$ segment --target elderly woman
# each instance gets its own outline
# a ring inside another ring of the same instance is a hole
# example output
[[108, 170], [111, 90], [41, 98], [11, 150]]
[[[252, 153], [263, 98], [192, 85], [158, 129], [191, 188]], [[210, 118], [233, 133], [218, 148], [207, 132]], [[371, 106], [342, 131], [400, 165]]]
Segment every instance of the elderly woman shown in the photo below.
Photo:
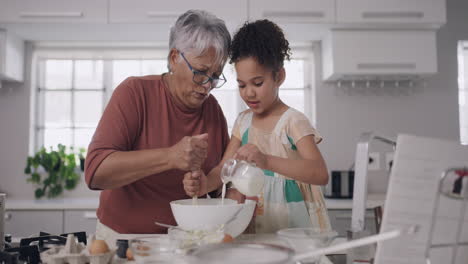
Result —
[[[103, 114], [89, 147], [85, 172], [86, 182], [90, 189], [101, 190], [96, 235], [104, 238], [111, 233], [164, 233], [168, 230], [155, 225], [155, 221], [170, 224], [175, 224], [169, 203], [174, 200], [188, 198], [183, 183], [184, 176], [205, 179], [207, 174], [219, 163], [229, 140], [226, 121], [218, 102], [210, 93], [211, 89], [221, 87], [226, 81], [222, 72], [226, 60], [231, 39], [224, 22], [213, 15], [204, 11], [190, 10], [179, 17], [170, 32], [168, 63], [169, 72], [161, 75], [128, 78], [117, 87]], [[217, 186], [206, 186], [206, 180], [202, 180], [204, 193], [215, 190]]]

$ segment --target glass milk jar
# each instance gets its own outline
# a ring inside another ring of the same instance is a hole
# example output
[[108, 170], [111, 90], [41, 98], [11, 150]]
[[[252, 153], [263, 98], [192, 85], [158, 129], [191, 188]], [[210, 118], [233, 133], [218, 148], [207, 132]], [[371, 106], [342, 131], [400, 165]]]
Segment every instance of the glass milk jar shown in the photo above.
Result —
[[264, 184], [264, 174], [262, 170], [251, 163], [242, 160], [228, 159], [224, 164], [221, 173], [221, 179], [224, 185], [228, 183], [228, 182], [232, 182], [233, 186], [241, 193], [247, 196], [256, 196], [260, 194], [263, 188]]

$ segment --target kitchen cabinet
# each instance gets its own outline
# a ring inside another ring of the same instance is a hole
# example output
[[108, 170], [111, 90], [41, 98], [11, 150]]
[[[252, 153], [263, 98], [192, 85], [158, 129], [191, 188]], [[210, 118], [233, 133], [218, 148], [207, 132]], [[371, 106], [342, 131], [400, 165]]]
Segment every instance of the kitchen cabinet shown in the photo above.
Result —
[[0, 0], [0, 23], [84, 23], [107, 23], [107, 0], [81, 0], [79, 1], [65, 0]]
[[440, 26], [446, 22], [446, 0], [336, 0], [336, 9], [337, 21], [339, 24], [354, 23], [379, 25], [380, 24], [431, 24], [436, 26]]
[[[17, 81], [21, 82], [24, 78], [24, 41], [17, 37], [11, 33], [0, 29], [0, 80]], [[0, 85], [1, 88], [1, 82]]]
[[164, 23], [173, 24], [178, 16], [190, 9], [199, 9], [208, 11], [220, 18], [237, 26], [247, 19], [247, 0], [226, 1], [206, 0], [192, 1], [174, 0], [170, 1], [154, 0], [137, 0], [133, 1], [123, 0], [109, 0], [109, 23]]
[[64, 210], [64, 228], [63, 233], [67, 233], [84, 231], [88, 234], [94, 234], [96, 230], [97, 218], [95, 210]]
[[[347, 237], [347, 231], [351, 229], [351, 224], [352, 210], [339, 210], [329, 209], [328, 212], [332, 228], [334, 230], [338, 233], [340, 237]], [[366, 229], [372, 234], [377, 234], [376, 227], [375, 218], [373, 210], [367, 210], [365, 219]]]
[[323, 53], [323, 80], [369, 79], [373, 79], [383, 77], [395, 77], [392, 79], [404, 79], [410, 77], [415, 77], [426, 76], [437, 73], [437, 59], [436, 32], [433, 30], [332, 30], [324, 40], [322, 45]]
[[288, 1], [278, 0], [253, 0], [249, 2], [249, 19], [253, 20], [265, 18], [280, 23], [333, 23], [335, 20], [335, 1], [327, 0], [292, 0]]
[[25, 237], [33, 235], [37, 235], [40, 231], [47, 232], [53, 234], [58, 234], [62, 233], [63, 229], [63, 210], [36, 210], [38, 211], [30, 210], [7, 210], [5, 213], [5, 234], [11, 234], [15, 237]]

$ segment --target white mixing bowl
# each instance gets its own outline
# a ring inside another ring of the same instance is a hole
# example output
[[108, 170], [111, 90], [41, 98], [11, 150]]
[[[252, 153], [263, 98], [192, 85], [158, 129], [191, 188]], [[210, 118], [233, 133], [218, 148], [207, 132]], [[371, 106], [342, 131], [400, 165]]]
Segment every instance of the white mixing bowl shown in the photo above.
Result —
[[237, 201], [229, 199], [225, 199], [223, 204], [221, 204], [221, 199], [198, 199], [196, 205], [193, 204], [192, 199], [185, 199], [183, 200], [177, 200], [170, 203], [173, 215], [179, 227], [188, 230], [214, 230], [219, 228], [228, 221], [240, 210], [235, 219], [224, 227], [224, 232], [234, 237], [236, 237], [242, 233], [247, 227], [252, 218], [256, 203], [256, 201], [248, 200], [243, 204], [238, 204]]

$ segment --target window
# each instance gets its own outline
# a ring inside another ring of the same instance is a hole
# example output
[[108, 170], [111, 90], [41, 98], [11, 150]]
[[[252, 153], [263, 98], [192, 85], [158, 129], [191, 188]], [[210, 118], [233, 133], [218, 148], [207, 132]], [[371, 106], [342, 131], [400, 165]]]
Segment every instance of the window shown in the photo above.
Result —
[[458, 47], [458, 55], [459, 73], [458, 77], [459, 89], [459, 113], [460, 135], [460, 140], [463, 145], [468, 145], [468, 41], [460, 41]]
[[[35, 129], [35, 140], [34, 149], [36, 150], [42, 146], [49, 147], [56, 147], [59, 143], [77, 148], [87, 148], [104, 109], [114, 89], [125, 79], [130, 76], [139, 76], [153, 74], [160, 74], [167, 71], [166, 50], [135, 52], [125, 53], [99, 50], [87, 51], [63, 51], [59, 49], [54, 51], [47, 50], [37, 52], [37, 81]], [[309, 81], [307, 72], [312, 72], [307, 66], [311, 60], [305, 56], [293, 58], [290, 62], [285, 63], [287, 77], [280, 90], [280, 96], [285, 103], [311, 116], [308, 101], [310, 97]], [[226, 64], [224, 73], [228, 81], [223, 87], [212, 91], [222, 108], [227, 120], [230, 132], [239, 112], [243, 111], [246, 107], [239, 94], [233, 65]]]
[[36, 127], [36, 150], [42, 146], [55, 148], [59, 143], [77, 148], [87, 148], [101, 116], [105, 106], [115, 88], [125, 79], [130, 76], [139, 76], [165, 72], [167, 68], [166, 59], [144, 59], [134, 60], [126, 59], [108, 60], [86, 59], [43, 59], [38, 60], [38, 66], [39, 77], [37, 99], [38, 115]]

